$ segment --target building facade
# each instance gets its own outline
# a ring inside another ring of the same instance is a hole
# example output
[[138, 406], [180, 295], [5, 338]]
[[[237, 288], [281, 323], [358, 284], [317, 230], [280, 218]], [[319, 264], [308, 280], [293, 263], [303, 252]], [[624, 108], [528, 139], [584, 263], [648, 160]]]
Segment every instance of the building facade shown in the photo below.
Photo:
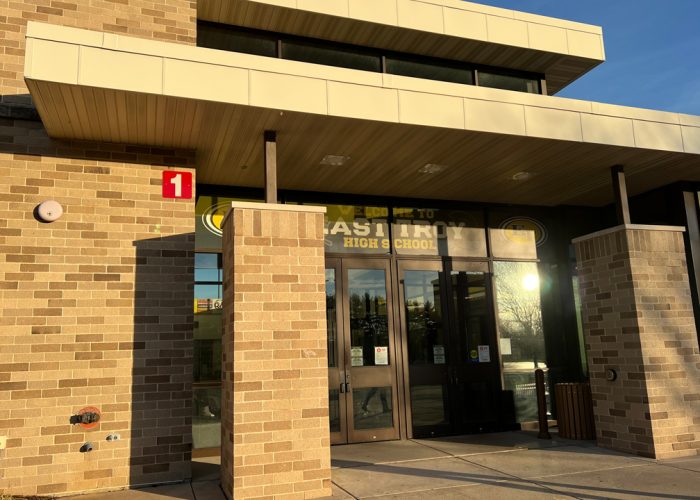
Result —
[[[698, 351], [700, 117], [560, 98], [554, 94], [606, 60], [600, 27], [452, 0], [229, 0], [101, 2], [39, 0], [0, 6], [2, 39], [0, 117], [0, 307], [0, 493], [28, 495], [61, 495], [187, 480], [192, 456], [222, 455], [222, 485], [229, 498], [308, 498], [330, 494], [330, 445], [518, 429], [537, 419], [533, 371], [543, 368], [551, 395], [555, 383], [590, 380], [599, 445], [661, 459], [700, 451], [700, 355]], [[548, 416], [556, 420], [556, 401], [548, 398]]]

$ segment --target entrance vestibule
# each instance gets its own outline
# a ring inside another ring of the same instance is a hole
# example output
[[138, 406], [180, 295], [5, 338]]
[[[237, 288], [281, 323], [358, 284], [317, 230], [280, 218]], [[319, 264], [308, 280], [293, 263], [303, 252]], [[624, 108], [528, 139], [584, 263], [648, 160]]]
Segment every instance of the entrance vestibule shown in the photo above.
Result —
[[326, 294], [328, 337], [330, 422], [332, 443], [336, 444], [490, 431], [512, 428], [515, 418], [511, 393], [501, 391], [502, 384], [493, 306], [491, 278], [487, 262], [448, 259], [419, 259], [331, 257], [326, 259]]

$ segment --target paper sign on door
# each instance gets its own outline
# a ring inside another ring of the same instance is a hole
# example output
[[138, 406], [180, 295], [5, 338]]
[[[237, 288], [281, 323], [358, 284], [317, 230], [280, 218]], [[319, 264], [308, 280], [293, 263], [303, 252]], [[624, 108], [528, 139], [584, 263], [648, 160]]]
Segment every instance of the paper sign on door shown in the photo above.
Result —
[[478, 354], [479, 362], [482, 363], [487, 363], [491, 361], [490, 356], [490, 347], [487, 345], [479, 345], [478, 348]]
[[375, 349], [375, 365], [388, 365], [388, 347], [384, 346], [376, 346]]
[[512, 339], [507, 338], [504, 338], [500, 339], [500, 345], [501, 355], [512, 355], [511, 340]]
[[437, 365], [440, 364], [445, 364], [445, 350], [444, 346], [440, 345], [434, 345], [433, 348], [433, 364]]
[[363, 366], [363, 347], [351, 347], [351, 366]]

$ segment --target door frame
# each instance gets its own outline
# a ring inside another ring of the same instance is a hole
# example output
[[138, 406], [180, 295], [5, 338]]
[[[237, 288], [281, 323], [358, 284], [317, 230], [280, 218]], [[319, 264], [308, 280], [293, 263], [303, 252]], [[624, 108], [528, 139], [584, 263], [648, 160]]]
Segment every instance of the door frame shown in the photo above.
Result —
[[[338, 338], [336, 344], [337, 367], [328, 368], [329, 391], [333, 388], [339, 388], [339, 409], [341, 417], [340, 432], [331, 433], [331, 444], [357, 443], [399, 439], [403, 438], [402, 416], [403, 412], [402, 381], [398, 375], [401, 364], [400, 335], [397, 331], [394, 277], [391, 257], [387, 255], [369, 256], [359, 257], [355, 255], [335, 255], [325, 258], [325, 269], [335, 269], [336, 289], [336, 320], [338, 327]], [[350, 312], [348, 307], [349, 289], [348, 269], [373, 269], [384, 270], [386, 296], [389, 364], [386, 368], [386, 374], [378, 375], [371, 372], [374, 366], [361, 367], [353, 367], [350, 352], [351, 347]], [[352, 392], [355, 380], [364, 385], [371, 382], [372, 378], [379, 377], [385, 379], [388, 374], [391, 390], [392, 427], [375, 429], [354, 429], [354, 416], [352, 404]]]
[[[397, 290], [397, 314], [399, 318], [399, 326], [398, 331], [401, 337], [402, 349], [402, 361], [401, 374], [404, 403], [402, 408], [405, 420], [406, 439], [413, 439], [413, 418], [410, 376], [410, 365], [408, 349], [408, 330], [405, 306], [405, 292], [403, 276], [404, 271], [418, 270], [435, 271], [439, 272], [440, 288], [441, 310], [446, 346], [451, 342], [450, 330], [451, 326], [450, 309], [447, 304], [448, 297], [444, 269], [444, 259], [439, 257], [419, 258], [406, 257], [396, 259], [395, 267], [395, 279]], [[445, 385], [449, 386], [451, 374], [449, 364], [445, 364]], [[446, 411], [451, 412], [451, 402]], [[452, 425], [450, 418], [448, 426]]]
[[330, 398], [330, 391], [334, 388], [339, 391], [338, 398], [338, 408], [340, 423], [340, 430], [335, 432], [331, 431], [330, 436], [331, 445], [338, 444], [346, 444], [348, 441], [347, 437], [346, 400], [344, 396], [345, 366], [344, 358], [345, 354], [342, 325], [343, 312], [342, 314], [343, 304], [341, 286], [338, 285], [342, 282], [341, 259], [332, 257], [325, 259], [325, 269], [334, 269], [335, 291], [335, 322], [336, 328], [335, 351], [335, 356], [336, 362], [334, 367], [328, 367], [328, 376], [329, 396]]

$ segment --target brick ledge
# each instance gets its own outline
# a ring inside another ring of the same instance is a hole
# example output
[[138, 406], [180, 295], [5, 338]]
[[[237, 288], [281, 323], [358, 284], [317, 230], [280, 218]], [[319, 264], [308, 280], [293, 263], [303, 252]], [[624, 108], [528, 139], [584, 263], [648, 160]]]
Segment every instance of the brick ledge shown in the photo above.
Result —
[[684, 227], [676, 226], [646, 225], [640, 224], [624, 224], [602, 230], [572, 239], [572, 243], [576, 244], [594, 238], [624, 230], [641, 230], [652, 231], [675, 232], [683, 232], [687, 231]]

